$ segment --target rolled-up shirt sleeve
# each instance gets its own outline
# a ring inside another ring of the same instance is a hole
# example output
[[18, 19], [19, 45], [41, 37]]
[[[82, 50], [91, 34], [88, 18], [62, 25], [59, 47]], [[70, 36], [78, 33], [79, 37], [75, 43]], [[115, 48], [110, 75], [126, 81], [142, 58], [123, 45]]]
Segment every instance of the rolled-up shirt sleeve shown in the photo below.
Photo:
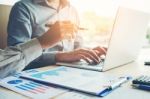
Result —
[[38, 40], [36, 39], [32, 39], [32, 40], [27, 42], [13, 47], [9, 47], [4, 50], [0, 50], [0, 78], [3, 78], [7, 76], [15, 74], [15, 73], [20, 71], [24, 69], [25, 67], [26, 66], [32, 61], [38, 57], [42, 54], [42, 49], [40, 44]]

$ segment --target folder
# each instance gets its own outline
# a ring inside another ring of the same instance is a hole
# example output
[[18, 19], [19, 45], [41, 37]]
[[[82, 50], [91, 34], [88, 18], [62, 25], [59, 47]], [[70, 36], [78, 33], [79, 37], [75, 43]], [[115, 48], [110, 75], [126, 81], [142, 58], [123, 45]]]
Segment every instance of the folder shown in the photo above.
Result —
[[100, 72], [93, 71], [80, 69], [68, 67], [62, 66], [50, 70], [42, 71], [31, 74], [29, 74], [21, 75], [21, 78], [37, 81], [44, 84], [48, 84], [58, 86], [60, 87], [69, 89], [94, 95], [103, 97], [110, 93], [117, 88], [122, 84], [128, 80], [128, 77], [116, 77], [112, 75]]

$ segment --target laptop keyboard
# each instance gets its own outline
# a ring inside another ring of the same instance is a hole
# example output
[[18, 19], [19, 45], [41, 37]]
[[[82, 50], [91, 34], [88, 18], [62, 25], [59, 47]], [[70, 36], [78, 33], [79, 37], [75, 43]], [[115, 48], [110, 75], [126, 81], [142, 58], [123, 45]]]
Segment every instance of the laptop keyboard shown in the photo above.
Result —
[[102, 71], [104, 64], [104, 58], [99, 64], [95, 64], [95, 63], [90, 64], [83, 60], [82, 62], [82, 60], [78, 62], [66, 63], [60, 63], [62, 62], [58, 63], [57, 64], [57, 65], [61, 65], [66, 66], [78, 68], [87, 69], [91, 70]]
[[102, 60], [99, 64], [93, 63], [95, 62], [91, 63], [88, 63], [85, 61], [74, 62], [73, 64], [76, 65], [85, 66], [89, 66], [98, 67], [96, 66], [100, 67], [98, 66], [103, 66], [104, 62], [104, 60]]

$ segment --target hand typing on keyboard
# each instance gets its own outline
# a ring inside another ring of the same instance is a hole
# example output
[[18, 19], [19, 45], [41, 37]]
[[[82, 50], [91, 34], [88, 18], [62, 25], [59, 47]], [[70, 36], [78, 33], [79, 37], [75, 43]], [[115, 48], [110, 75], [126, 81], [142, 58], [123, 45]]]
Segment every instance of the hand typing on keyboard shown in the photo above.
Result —
[[99, 64], [101, 61], [101, 56], [106, 54], [106, 49], [104, 48], [98, 47], [94, 49], [77, 49], [73, 51], [68, 52], [64, 52], [58, 53], [56, 55], [56, 61], [59, 62], [66, 62], [70, 63], [74, 62], [78, 62], [82, 59], [88, 63], [94, 65]]

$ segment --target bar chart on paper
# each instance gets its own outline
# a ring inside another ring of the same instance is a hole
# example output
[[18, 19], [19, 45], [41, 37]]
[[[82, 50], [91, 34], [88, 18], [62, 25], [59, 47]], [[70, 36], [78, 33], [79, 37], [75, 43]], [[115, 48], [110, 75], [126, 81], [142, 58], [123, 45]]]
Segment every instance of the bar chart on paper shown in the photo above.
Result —
[[[21, 77], [34, 80], [36, 81], [43, 82], [50, 84], [54, 84], [54, 85], [68, 89], [77, 90], [75, 91], [80, 91], [91, 94], [99, 96], [103, 95], [101, 93], [110, 86], [113, 85], [118, 85], [119, 87], [118, 82], [119, 84], [122, 80], [121, 78], [113, 76], [114, 75], [105, 74], [98, 72], [87, 70], [80, 69], [68, 67], [62, 66], [56, 68], [44, 71], [41, 71], [33, 74], [25, 75], [21, 75]], [[124, 80], [125, 79], [126, 81], [126, 78], [122, 79]]]
[[20, 78], [14, 77], [8, 77], [4, 79], [0, 82], [0, 85], [7, 88], [22, 94], [31, 98], [41, 99], [42, 98], [51, 98], [57, 95], [67, 91], [67, 90], [60, 89], [59, 87], [59, 89], [53, 86], [54, 87], [45, 85], [38, 83], [37, 83], [33, 81], [25, 80]]

